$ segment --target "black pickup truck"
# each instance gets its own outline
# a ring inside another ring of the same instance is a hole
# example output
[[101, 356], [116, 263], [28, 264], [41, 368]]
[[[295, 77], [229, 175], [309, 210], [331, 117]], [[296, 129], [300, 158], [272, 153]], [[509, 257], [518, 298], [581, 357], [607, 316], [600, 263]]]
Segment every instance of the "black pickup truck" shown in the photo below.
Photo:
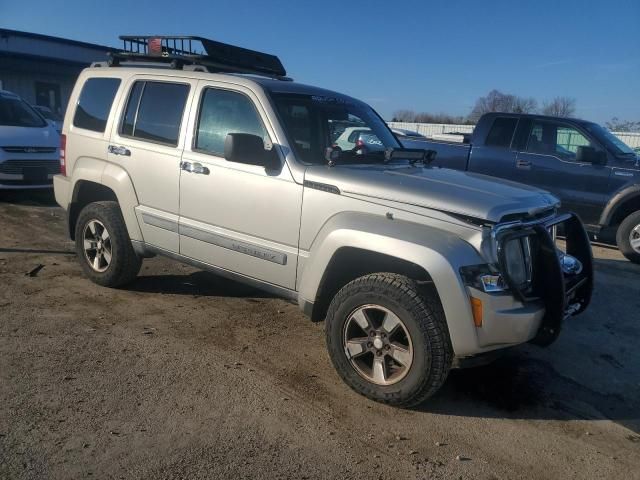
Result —
[[640, 159], [633, 150], [604, 128], [596, 123], [575, 119], [522, 114], [489, 113], [481, 117], [471, 136], [460, 137], [460, 142], [432, 140], [424, 141], [403, 140], [404, 147], [432, 149], [436, 151], [435, 165], [499, 177], [542, 188], [551, 192], [561, 200], [563, 210], [577, 213], [595, 238], [606, 242], [614, 240], [623, 254], [631, 261], [640, 264]]

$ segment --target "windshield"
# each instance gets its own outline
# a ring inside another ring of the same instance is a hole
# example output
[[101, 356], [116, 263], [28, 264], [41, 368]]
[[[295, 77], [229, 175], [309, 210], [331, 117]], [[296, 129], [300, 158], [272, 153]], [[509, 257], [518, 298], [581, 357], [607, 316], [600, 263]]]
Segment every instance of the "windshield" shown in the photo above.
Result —
[[46, 123], [42, 117], [37, 113], [28, 104], [18, 97], [10, 94], [0, 93], [0, 125], [5, 126], [32, 127], [45, 127]]
[[340, 157], [344, 160], [347, 156], [349, 161], [361, 163], [384, 160], [384, 151], [389, 148], [401, 148], [397, 141], [382, 119], [369, 107], [363, 104], [351, 102], [347, 99], [333, 97], [292, 94], [274, 94], [273, 98], [287, 135], [299, 159], [305, 163], [316, 164], [328, 163], [325, 157], [326, 149], [330, 147], [341, 152]]
[[585, 128], [590, 132], [611, 151], [614, 155], [619, 156], [623, 155], [624, 156], [635, 155], [634, 151], [619, 138], [603, 127], [597, 124], [586, 124]]

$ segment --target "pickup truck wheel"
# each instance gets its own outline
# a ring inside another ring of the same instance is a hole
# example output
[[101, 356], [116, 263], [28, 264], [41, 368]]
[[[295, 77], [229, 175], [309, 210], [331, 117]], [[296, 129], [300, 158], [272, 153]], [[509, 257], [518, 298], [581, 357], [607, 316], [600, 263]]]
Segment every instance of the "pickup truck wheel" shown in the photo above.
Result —
[[434, 394], [442, 385], [446, 379], [451, 366], [452, 350], [445, 318], [439, 303], [429, 301], [415, 282], [405, 276], [387, 273], [377, 273], [358, 278], [345, 286], [336, 294], [329, 307], [326, 322], [326, 340], [332, 363], [343, 380], [355, 391], [371, 399], [396, 406], [409, 407], [419, 404]]
[[94, 282], [100, 285], [110, 287], [120, 287], [132, 281], [136, 277], [141, 265], [141, 259], [135, 254], [118, 203], [111, 201], [89, 203], [80, 213], [76, 225], [75, 235], [76, 251], [85, 274]]
[[640, 211], [633, 213], [625, 218], [619, 226], [617, 232], [616, 239], [618, 247], [624, 256], [631, 261], [635, 263], [640, 263]]

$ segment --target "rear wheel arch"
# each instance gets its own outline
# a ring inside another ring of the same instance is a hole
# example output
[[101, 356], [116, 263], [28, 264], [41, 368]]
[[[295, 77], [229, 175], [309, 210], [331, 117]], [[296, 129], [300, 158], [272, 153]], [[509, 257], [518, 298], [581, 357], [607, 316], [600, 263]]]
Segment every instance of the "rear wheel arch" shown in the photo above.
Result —
[[78, 180], [74, 186], [72, 197], [68, 212], [68, 225], [70, 238], [74, 241], [77, 220], [80, 213], [84, 207], [91, 203], [102, 201], [113, 201], [118, 202], [116, 193], [110, 188], [102, 184], [87, 180]]

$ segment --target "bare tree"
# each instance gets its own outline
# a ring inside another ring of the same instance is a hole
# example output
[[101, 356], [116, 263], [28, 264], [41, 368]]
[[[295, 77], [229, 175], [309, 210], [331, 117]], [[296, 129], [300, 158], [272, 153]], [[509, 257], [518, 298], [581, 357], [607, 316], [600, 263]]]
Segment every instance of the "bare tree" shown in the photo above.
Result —
[[570, 117], [575, 113], [576, 107], [576, 100], [573, 98], [563, 96], [559, 96], [549, 101], [544, 101], [543, 106], [542, 113], [546, 115], [560, 117]]
[[606, 122], [605, 125], [610, 131], [617, 132], [640, 132], [640, 121], [629, 121], [621, 120], [617, 117], [613, 117], [610, 121]]
[[415, 122], [416, 120], [416, 116], [417, 116], [415, 112], [411, 110], [399, 110], [393, 113], [393, 121], [400, 122]]
[[537, 101], [531, 97], [527, 98], [521, 97], [515, 97], [513, 105], [513, 113], [533, 113], [537, 111], [538, 107]]
[[537, 104], [536, 99], [520, 97], [510, 94], [506, 94], [494, 89], [487, 94], [487, 96], [481, 97], [477, 100], [473, 109], [469, 116], [469, 120], [476, 122], [483, 114], [493, 112], [516, 113], [534, 113], [537, 109]]

